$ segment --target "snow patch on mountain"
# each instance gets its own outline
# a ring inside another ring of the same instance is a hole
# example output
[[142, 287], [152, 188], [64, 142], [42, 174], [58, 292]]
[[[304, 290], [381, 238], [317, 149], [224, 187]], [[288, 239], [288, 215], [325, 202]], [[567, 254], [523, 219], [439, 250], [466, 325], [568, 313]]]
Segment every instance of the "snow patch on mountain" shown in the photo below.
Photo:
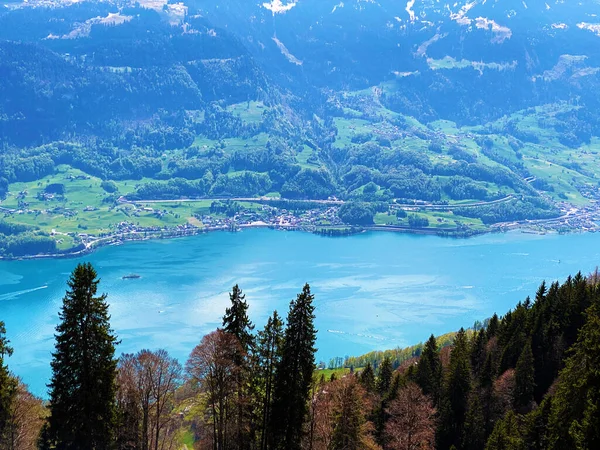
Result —
[[340, 3], [334, 6], [331, 12], [332, 14], [339, 8], [343, 8], [345, 3], [341, 2]]
[[465, 15], [478, 3], [474, 0], [473, 2], [464, 4], [457, 13], [453, 13], [447, 4], [446, 7], [450, 13], [450, 19], [456, 21], [459, 25], [468, 26], [472, 24], [472, 20]]
[[[79, 24], [69, 33], [59, 38], [66, 39], [74, 39], [89, 36], [93, 25], [118, 26], [133, 20], [133, 16], [129, 16], [118, 13], [110, 13], [105, 17], [97, 17], [89, 19], [84, 22]], [[52, 34], [51, 34], [45, 39], [57, 39], [60, 37]]]
[[581, 29], [590, 31], [600, 37], [600, 24], [596, 24], [590, 23], [582, 22], [577, 24], [577, 27]]
[[297, 2], [295, 1], [289, 3], [283, 4], [281, 0], [273, 0], [269, 3], [263, 3], [262, 6], [266, 9], [270, 10], [274, 14], [272, 15], [286, 13], [297, 5]]
[[497, 23], [493, 20], [487, 18], [481, 17], [475, 18], [475, 24], [477, 28], [482, 29], [490, 29], [494, 35], [494, 37], [491, 42], [501, 44], [506, 40], [512, 38], [512, 32], [509, 27], [502, 26]]
[[415, 22], [416, 18], [415, 12], [411, 9], [414, 5], [416, 0], [409, 0], [407, 3], [405, 10], [406, 10], [409, 15], [410, 19], [411, 22]]

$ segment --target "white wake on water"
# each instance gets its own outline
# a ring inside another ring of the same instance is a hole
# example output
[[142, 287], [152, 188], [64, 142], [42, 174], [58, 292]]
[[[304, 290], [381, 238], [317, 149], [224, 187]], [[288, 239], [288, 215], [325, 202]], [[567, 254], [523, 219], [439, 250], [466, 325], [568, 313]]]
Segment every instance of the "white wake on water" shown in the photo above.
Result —
[[4, 294], [0, 295], [0, 301], [11, 300], [19, 296], [40, 290], [48, 288], [48, 287], [49, 286], [46, 285], [42, 286], [25, 290], [17, 291]]

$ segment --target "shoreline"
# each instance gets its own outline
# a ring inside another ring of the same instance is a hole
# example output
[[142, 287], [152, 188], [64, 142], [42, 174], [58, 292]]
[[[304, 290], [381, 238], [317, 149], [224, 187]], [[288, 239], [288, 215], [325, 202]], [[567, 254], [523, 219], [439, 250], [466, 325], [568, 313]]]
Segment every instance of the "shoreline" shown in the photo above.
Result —
[[[472, 231], [462, 234], [455, 229], [406, 228], [406, 227], [383, 225], [376, 225], [356, 227], [349, 225], [345, 230], [338, 227], [330, 229], [343, 231], [339, 234], [331, 235], [313, 230], [302, 229], [296, 226], [266, 224], [247, 224], [239, 225], [234, 229], [227, 226], [207, 228], [188, 228], [183, 230], [163, 231], [132, 232], [103, 237], [85, 244], [85, 248], [77, 251], [52, 254], [29, 255], [14, 257], [0, 256], [0, 261], [18, 261], [44, 259], [69, 259], [88, 255], [101, 248], [113, 245], [121, 245], [132, 242], [139, 242], [155, 240], [164, 240], [201, 235], [216, 232], [237, 232], [247, 229], [271, 229], [275, 231], [292, 231], [310, 233], [325, 237], [345, 237], [368, 232], [386, 232], [421, 235], [427, 235], [455, 239], [464, 239], [494, 233], [502, 233], [519, 230], [524, 233], [541, 235], [550, 234], [549, 232], [539, 232], [522, 227], [504, 229], [498, 228], [491, 228], [486, 230]], [[586, 232], [586, 230], [574, 230], [569, 230], [569, 233]]]

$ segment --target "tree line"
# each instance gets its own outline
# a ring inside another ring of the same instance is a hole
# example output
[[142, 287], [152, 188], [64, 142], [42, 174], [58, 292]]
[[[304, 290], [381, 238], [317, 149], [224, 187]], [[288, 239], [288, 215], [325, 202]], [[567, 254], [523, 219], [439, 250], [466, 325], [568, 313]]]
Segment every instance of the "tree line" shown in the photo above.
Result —
[[433, 336], [409, 356], [406, 351], [388, 352], [350, 361], [365, 365], [325, 373], [315, 370], [316, 337], [314, 296], [308, 283], [290, 303], [286, 321], [275, 311], [259, 331], [249, 317], [249, 305], [239, 285], [233, 287], [221, 327], [201, 338], [184, 365], [161, 349], [115, 356], [118, 338], [110, 325], [107, 296], [98, 294], [99, 278], [91, 264], [79, 264], [70, 276], [56, 331], [48, 403], [34, 397], [8, 369], [6, 361], [12, 353], [4, 325], [0, 323], [0, 449], [107, 450], [168, 450], [181, 448], [181, 431], [187, 429], [195, 449], [313, 449], [318, 450], [403, 449], [595, 449], [600, 445], [599, 377], [600, 359], [600, 274], [570, 276], [563, 284], [541, 285], [533, 301], [528, 298], [502, 317], [495, 315], [469, 332], [462, 329], [437, 341]]

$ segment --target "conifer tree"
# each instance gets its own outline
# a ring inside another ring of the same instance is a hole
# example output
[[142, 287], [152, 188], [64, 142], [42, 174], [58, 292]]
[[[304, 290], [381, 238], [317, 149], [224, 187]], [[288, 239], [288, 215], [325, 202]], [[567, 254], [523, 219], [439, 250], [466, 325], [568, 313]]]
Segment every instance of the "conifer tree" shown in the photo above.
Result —
[[391, 383], [393, 374], [393, 370], [391, 361], [389, 357], [385, 357], [382, 362], [379, 368], [379, 373], [377, 381], [377, 390], [381, 397], [385, 396], [388, 392], [390, 388]]
[[437, 440], [438, 440], [438, 449], [444, 450], [454, 446], [460, 450], [463, 437], [464, 427], [466, 417], [468, 400], [471, 389], [471, 376], [467, 337], [465, 330], [461, 328], [457, 334], [454, 341], [454, 346], [451, 353], [449, 366], [444, 385], [443, 397], [441, 401], [440, 421]]
[[521, 413], [527, 413], [531, 408], [535, 386], [534, 371], [534, 359], [531, 347], [531, 343], [527, 342], [519, 358], [516, 366], [515, 377], [514, 408]]
[[250, 354], [254, 345], [254, 338], [252, 334], [254, 326], [248, 316], [248, 304], [242, 291], [237, 284], [233, 288], [230, 297], [231, 306], [226, 308], [226, 312], [223, 318], [223, 330], [228, 333], [233, 334], [238, 340], [242, 348], [246, 354]]
[[305, 284], [302, 292], [290, 305], [282, 349], [281, 360], [276, 370], [273, 407], [271, 416], [270, 435], [272, 442], [271, 448], [276, 449], [295, 450], [301, 448], [303, 433], [303, 428], [308, 412], [308, 404], [315, 366], [315, 354], [316, 330], [314, 326], [314, 297], [311, 293], [309, 285]]
[[333, 421], [333, 429], [331, 440], [330, 448], [344, 450], [362, 450], [368, 447], [370, 440], [368, 433], [368, 427], [364, 412], [365, 406], [365, 401], [364, 391], [354, 377], [345, 377], [335, 383]]
[[539, 406], [525, 416], [525, 426], [523, 432], [528, 450], [546, 450], [550, 447], [548, 439], [548, 426], [552, 405], [552, 396], [547, 396], [541, 403]]
[[494, 314], [490, 320], [486, 329], [486, 336], [488, 340], [497, 335], [499, 327], [499, 318], [498, 316], [495, 312]]
[[525, 450], [527, 449], [523, 434], [523, 424], [522, 418], [511, 410], [506, 415], [503, 419], [498, 422], [489, 438], [485, 448], [487, 450]]
[[438, 406], [440, 390], [442, 382], [442, 370], [437, 343], [435, 337], [431, 335], [424, 347], [417, 365], [416, 374], [416, 380], [425, 395], [429, 396], [433, 401], [434, 406]]
[[586, 323], [580, 332], [578, 341], [573, 348], [571, 356], [567, 360], [565, 368], [561, 371], [555, 395], [552, 400], [552, 404], [548, 430], [550, 441], [549, 449], [553, 450], [566, 449], [595, 449], [600, 448], [600, 314], [599, 306], [593, 306], [588, 310]]
[[485, 330], [482, 329], [478, 332], [476, 332], [471, 344], [471, 365], [473, 373], [475, 378], [479, 377], [483, 368], [485, 364], [487, 355], [486, 350], [487, 339]]
[[250, 382], [249, 384], [250, 375], [248, 372], [249, 364], [246, 364], [254, 349], [255, 344], [252, 332], [254, 326], [248, 316], [248, 304], [242, 291], [237, 284], [233, 287], [230, 297], [231, 306], [227, 308], [223, 320], [223, 331], [236, 337], [240, 345], [241, 351], [234, 354], [234, 362], [240, 369], [236, 371], [237, 381], [236, 379], [237, 389], [236, 418], [237, 438], [235, 442], [238, 448], [249, 448], [252, 437], [248, 434], [255, 428], [250, 425], [252, 418], [251, 403], [246, 400], [249, 395]]
[[109, 323], [108, 306], [105, 295], [96, 296], [99, 281], [96, 272], [90, 263], [77, 265], [67, 283], [69, 288], [63, 300], [63, 306], [59, 314], [60, 322], [56, 329], [56, 347], [51, 364], [52, 368], [52, 376], [50, 386], [50, 405], [49, 430], [51, 438], [57, 450], [106, 450], [112, 447], [115, 422], [116, 368], [117, 362], [114, 357], [115, 347], [117, 339]]
[[364, 369], [360, 372], [359, 377], [360, 382], [364, 389], [369, 393], [373, 393], [375, 390], [375, 375], [371, 363], [367, 363]]
[[484, 448], [486, 440], [485, 417], [485, 413], [481, 401], [481, 392], [473, 391], [470, 396], [468, 406], [468, 410], [465, 419], [462, 448], [466, 450], [479, 450]]
[[283, 324], [276, 310], [272, 315], [268, 320], [263, 330], [258, 332], [256, 353], [259, 373], [255, 378], [260, 385], [257, 390], [260, 394], [259, 405], [256, 406], [260, 411], [260, 449], [266, 449], [267, 443], [267, 427], [270, 421], [273, 398], [273, 393], [275, 377], [275, 371], [280, 362], [283, 339]]

